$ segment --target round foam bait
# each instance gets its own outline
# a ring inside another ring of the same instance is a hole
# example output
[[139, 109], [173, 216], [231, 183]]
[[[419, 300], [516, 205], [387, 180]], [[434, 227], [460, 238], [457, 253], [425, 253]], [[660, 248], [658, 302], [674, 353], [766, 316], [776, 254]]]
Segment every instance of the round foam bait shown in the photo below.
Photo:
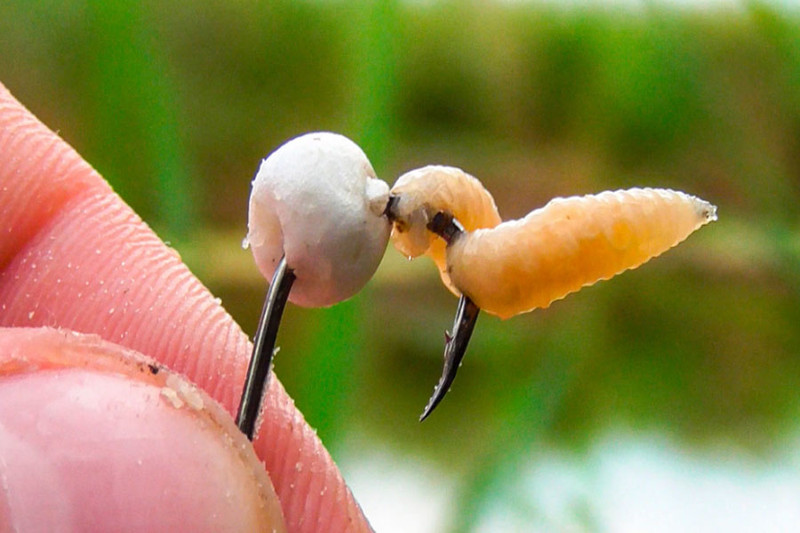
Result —
[[289, 141], [263, 160], [253, 181], [250, 199], [247, 241], [262, 274], [268, 279], [272, 278], [282, 256], [296, 277], [289, 299], [297, 305], [309, 307], [329, 306], [353, 296], [373, 275], [385, 251], [391, 226], [384, 214], [389, 194], [389, 186], [377, 177], [366, 155], [355, 143], [341, 135], [325, 132], [305, 134]]
[[253, 180], [249, 206], [248, 233], [244, 243], [250, 246], [259, 270], [271, 282], [254, 340], [253, 350], [236, 419], [238, 427], [252, 440], [272, 360], [277, 332], [287, 299], [300, 306], [315, 307], [329, 306], [352, 296], [362, 288], [374, 273], [384, 253], [388, 241], [391, 225], [385, 213], [389, 197], [389, 185], [377, 178], [368, 158], [356, 144], [341, 135], [325, 132], [305, 134], [289, 141], [263, 160]]

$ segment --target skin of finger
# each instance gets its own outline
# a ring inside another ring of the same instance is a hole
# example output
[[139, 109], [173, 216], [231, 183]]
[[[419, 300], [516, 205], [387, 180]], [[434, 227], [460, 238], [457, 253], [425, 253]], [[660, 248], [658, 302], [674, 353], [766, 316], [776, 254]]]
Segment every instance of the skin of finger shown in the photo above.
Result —
[[268, 477], [251, 447], [224, 410], [203, 392], [151, 359], [93, 336], [48, 328], [0, 328], [0, 480], [0, 531], [247, 531], [285, 531], [281, 508]]
[[[236, 409], [252, 344], [208, 290], [191, 274], [174, 251], [167, 247], [72, 148], [51, 132], [0, 86], [0, 225], [11, 238], [0, 238], [0, 326], [52, 326], [93, 334], [148, 355], [194, 381], [231, 413]], [[268, 471], [280, 499], [289, 531], [367, 531], [371, 529], [327, 452], [274, 375], [270, 381], [255, 449]]]

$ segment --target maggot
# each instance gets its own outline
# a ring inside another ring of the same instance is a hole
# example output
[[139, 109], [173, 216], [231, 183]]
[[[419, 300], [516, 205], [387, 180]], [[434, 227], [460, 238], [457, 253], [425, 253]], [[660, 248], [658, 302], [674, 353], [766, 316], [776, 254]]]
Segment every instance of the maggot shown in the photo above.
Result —
[[457, 293], [447, 271], [445, 241], [427, 228], [436, 213], [447, 212], [458, 220], [467, 231], [483, 228], [493, 228], [502, 222], [492, 196], [476, 178], [455, 167], [432, 165], [405, 173], [393, 184], [387, 212], [393, 221], [391, 240], [397, 250], [408, 258], [414, 258], [423, 254], [431, 258], [438, 267], [442, 281], [450, 290]]
[[446, 268], [454, 286], [462, 293], [470, 297], [481, 309], [504, 318], [549, 306], [552, 302], [580, 289], [642, 264], [681, 242], [702, 225], [716, 219], [716, 208], [708, 202], [682, 192], [667, 189], [635, 188], [630, 190], [607, 191], [599, 194], [555, 199], [521, 219], [505, 222], [489, 230], [468, 231], [453, 239], [447, 250]]
[[[496, 223], [497, 211], [491, 196], [473, 177], [456, 169], [443, 173], [440, 167], [426, 167], [403, 175], [392, 189], [388, 213], [393, 225], [391, 240], [399, 251], [407, 255], [430, 254], [439, 268], [443, 282], [455, 294], [461, 297], [452, 334], [448, 334], [443, 374], [421, 418], [427, 417], [441, 400], [451, 385], [463, 356], [480, 309], [504, 318], [545, 307], [572, 292], [638, 266], [681, 242], [698, 228], [716, 219], [716, 206], [695, 196], [667, 189], [643, 188], [603, 192], [599, 194], [555, 199], [521, 219]], [[469, 225], [462, 222], [461, 217], [470, 219]]]

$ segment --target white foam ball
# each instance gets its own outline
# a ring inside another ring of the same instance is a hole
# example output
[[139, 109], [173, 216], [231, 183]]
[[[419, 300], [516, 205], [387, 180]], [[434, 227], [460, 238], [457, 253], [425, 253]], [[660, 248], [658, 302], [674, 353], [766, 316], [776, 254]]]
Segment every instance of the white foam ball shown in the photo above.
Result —
[[282, 255], [286, 255], [288, 265], [297, 276], [288, 299], [295, 304], [308, 307], [329, 306], [352, 296], [362, 288], [374, 273], [385, 251], [391, 226], [383, 212], [388, 201], [389, 187], [383, 180], [378, 179], [366, 155], [355, 143], [343, 136], [326, 131], [302, 135], [287, 142], [263, 160], [252, 184], [249, 208], [248, 234], [247, 239], [261, 273], [270, 280]]

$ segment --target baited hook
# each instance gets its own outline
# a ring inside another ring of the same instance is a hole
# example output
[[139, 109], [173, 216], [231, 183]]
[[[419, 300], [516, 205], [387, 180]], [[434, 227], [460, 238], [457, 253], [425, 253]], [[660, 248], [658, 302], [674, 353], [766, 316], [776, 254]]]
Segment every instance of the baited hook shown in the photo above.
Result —
[[278, 329], [287, 300], [304, 307], [326, 307], [349, 298], [358, 292], [373, 275], [384, 253], [392, 226], [382, 212], [388, 200], [389, 186], [377, 178], [366, 155], [355, 143], [343, 136], [328, 132], [313, 132], [289, 140], [263, 159], [253, 180], [249, 203], [247, 244], [251, 249], [258, 269], [271, 282], [254, 340], [254, 346], [236, 418], [237, 425], [249, 439], [253, 439], [263, 397], [267, 389]]

